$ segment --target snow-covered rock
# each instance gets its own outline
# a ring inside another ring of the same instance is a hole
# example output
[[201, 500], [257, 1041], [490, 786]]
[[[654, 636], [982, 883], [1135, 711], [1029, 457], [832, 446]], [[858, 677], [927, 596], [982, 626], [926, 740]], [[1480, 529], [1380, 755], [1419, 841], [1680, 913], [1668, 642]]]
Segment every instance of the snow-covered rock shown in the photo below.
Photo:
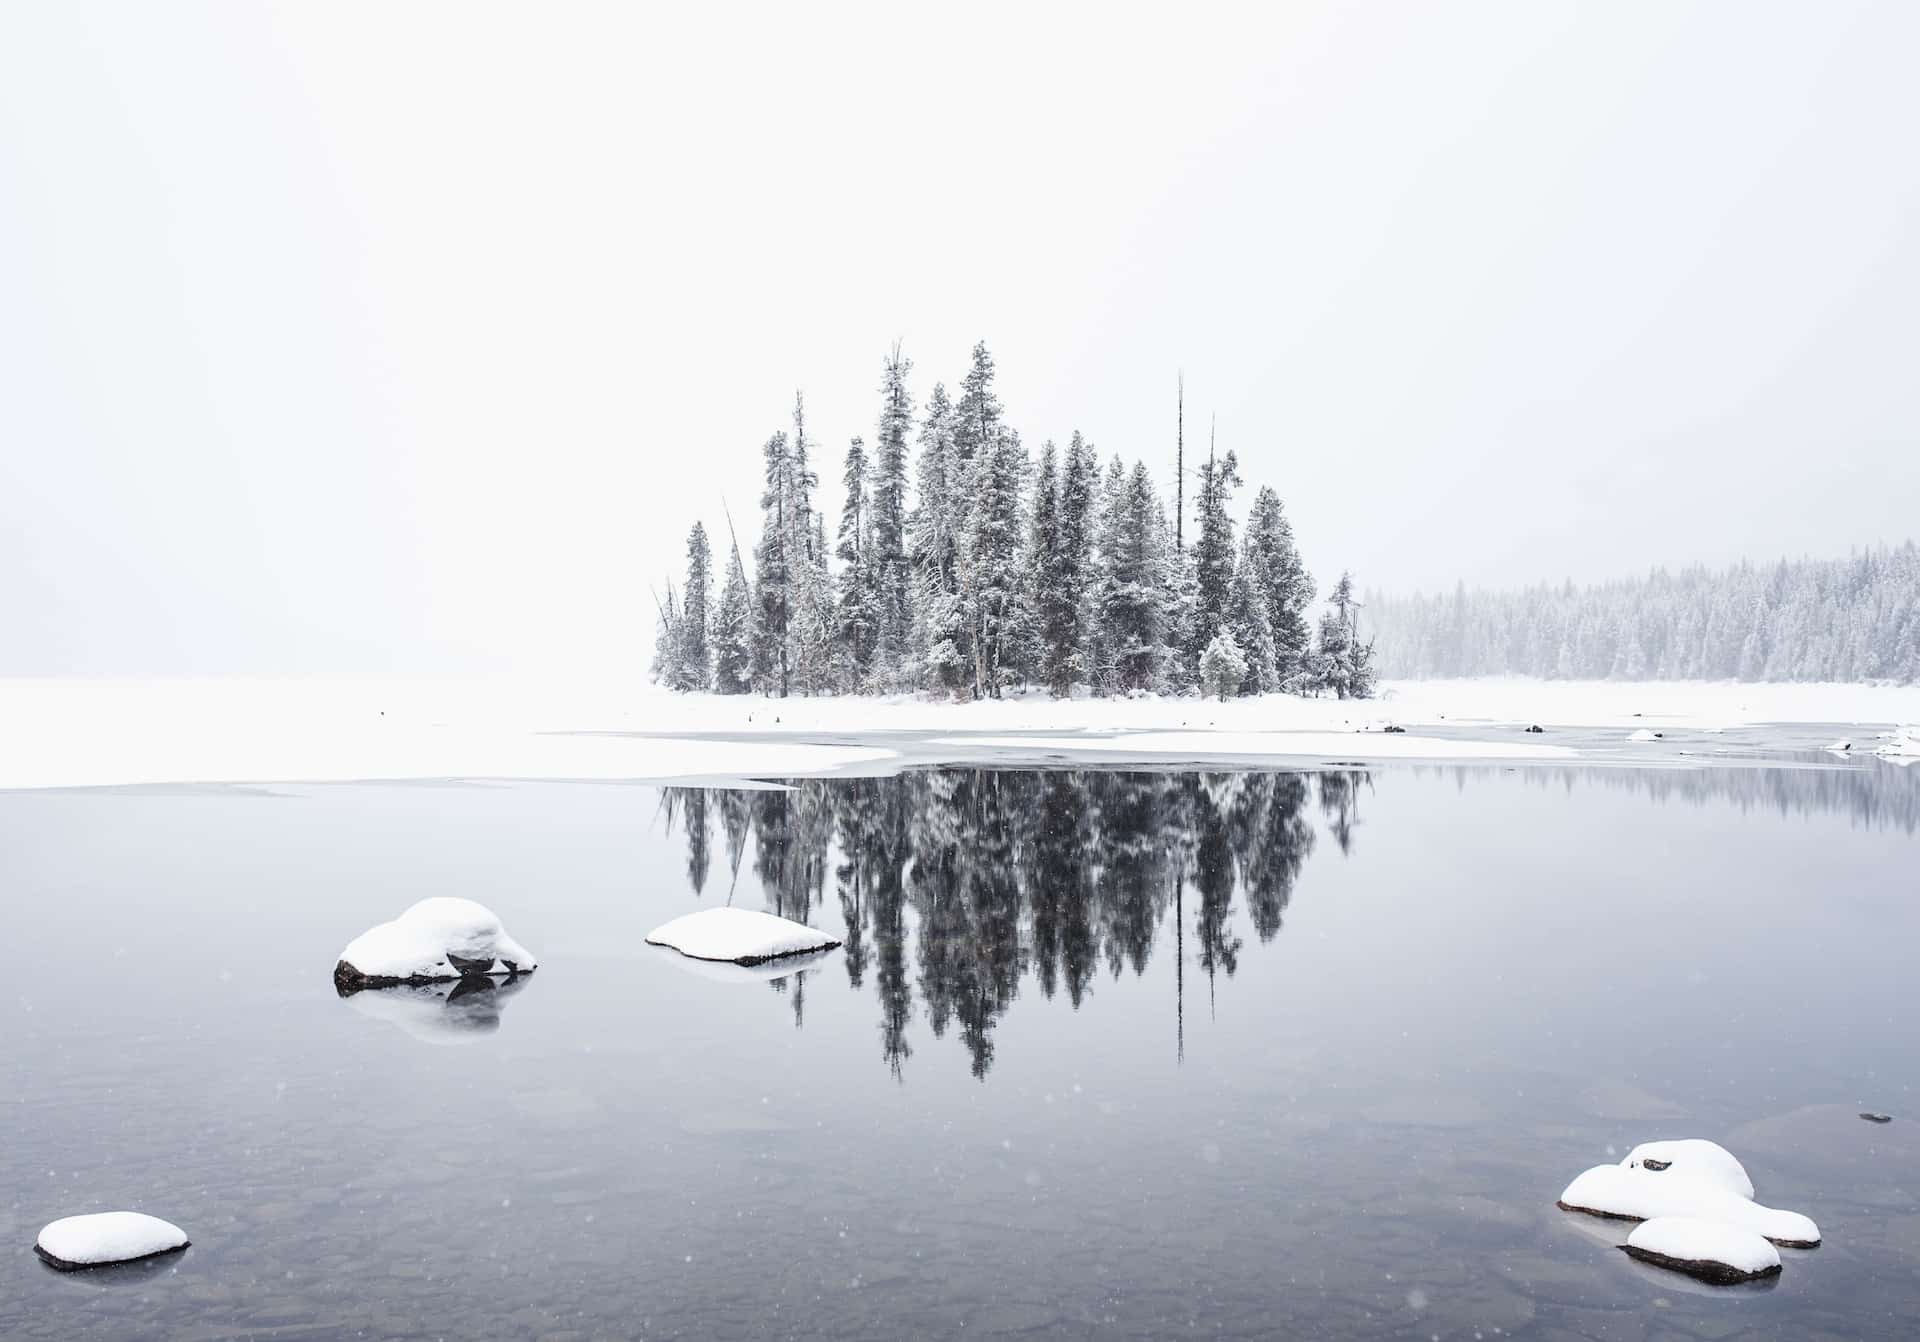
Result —
[[655, 929], [646, 939], [649, 944], [666, 946], [695, 959], [751, 965], [783, 957], [836, 948], [841, 942], [802, 923], [757, 911], [724, 906], [706, 909], [679, 917]]
[[1731, 1284], [1777, 1275], [1783, 1269], [1777, 1248], [1759, 1234], [1724, 1223], [1676, 1216], [1647, 1219], [1632, 1231], [1622, 1249], [1636, 1259], [1718, 1283]]
[[501, 979], [473, 977], [435, 984], [394, 986], [378, 989], [341, 988], [340, 992], [349, 1007], [358, 1014], [388, 1023], [420, 1042], [440, 1046], [473, 1044], [498, 1031], [506, 1003], [530, 982], [524, 974]]
[[1662, 734], [1647, 728], [1641, 728], [1632, 732], [1627, 738], [1629, 742], [1643, 743], [1662, 739]]
[[41, 1230], [35, 1246], [36, 1253], [51, 1266], [66, 1271], [139, 1260], [187, 1248], [190, 1242], [179, 1226], [152, 1216], [128, 1211], [69, 1216], [52, 1222]]
[[1752, 1199], [1756, 1196], [1755, 1187], [1741, 1162], [1722, 1146], [1706, 1139], [1678, 1139], [1647, 1142], [1636, 1146], [1620, 1164], [1629, 1169], [1645, 1168], [1655, 1172], [1667, 1172], [1712, 1183], [1740, 1197]]
[[1831, 743], [1826, 749], [1836, 753], [1848, 753], [1853, 749], [1851, 739], [1841, 738]]
[[532, 954], [506, 934], [497, 916], [483, 905], [462, 898], [436, 897], [418, 902], [393, 921], [378, 925], [352, 940], [341, 953], [334, 974], [336, 985], [344, 989], [427, 983], [479, 976], [528, 974], [538, 967]]
[[1785, 1247], [1809, 1248], [1818, 1246], [1821, 1235], [1814, 1221], [1798, 1213], [1768, 1207], [1734, 1192], [1710, 1178], [1676, 1175], [1673, 1169], [1657, 1171], [1611, 1164], [1593, 1167], [1572, 1180], [1557, 1202], [1561, 1209], [1620, 1219], [1647, 1220], [1664, 1217], [1686, 1217], [1743, 1228]]
[[1920, 726], [1906, 725], [1886, 734], [1885, 743], [1876, 748], [1876, 753], [1887, 758], [1906, 759], [1920, 757]]

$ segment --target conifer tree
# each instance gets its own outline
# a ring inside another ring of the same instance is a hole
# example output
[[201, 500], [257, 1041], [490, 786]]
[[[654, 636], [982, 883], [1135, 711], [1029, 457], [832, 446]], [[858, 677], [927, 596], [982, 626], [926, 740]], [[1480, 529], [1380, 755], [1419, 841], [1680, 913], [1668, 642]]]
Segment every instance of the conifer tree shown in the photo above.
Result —
[[1246, 525], [1247, 544], [1256, 561], [1255, 580], [1265, 601], [1271, 633], [1277, 680], [1281, 685], [1300, 674], [1312, 642], [1306, 614], [1314, 598], [1313, 583], [1302, 562], [1278, 492], [1265, 485], [1256, 494]]
[[928, 685], [956, 693], [970, 681], [970, 661], [967, 622], [960, 597], [958, 499], [967, 483], [959, 477], [954, 452], [954, 413], [943, 384], [934, 385], [920, 437], [918, 465], [918, 498], [910, 529], [914, 574], [918, 657]]
[[973, 457], [968, 520], [961, 538], [962, 603], [972, 654], [972, 690], [975, 697], [999, 697], [1018, 669], [1018, 652], [1030, 635], [1023, 598], [1021, 491], [1026, 462], [1016, 433], [1002, 428], [996, 442], [978, 449]]
[[911, 364], [896, 341], [886, 361], [873, 478], [871, 545], [875, 604], [874, 663], [880, 688], [896, 688], [903, 680], [911, 628], [911, 576], [907, 543], [907, 441], [913, 410], [905, 383]]
[[1238, 646], [1230, 629], [1223, 627], [1209, 643], [1200, 660], [1200, 679], [1203, 692], [1224, 701], [1238, 694], [1248, 672], [1247, 660]]
[[1059, 491], [1057, 449], [1051, 439], [1042, 446], [1034, 482], [1027, 566], [1030, 597], [1036, 613], [1038, 629], [1037, 663], [1040, 678], [1056, 699], [1068, 696], [1071, 672], [1065, 667], [1061, 644], [1071, 626], [1071, 618], [1064, 609], [1058, 582], [1060, 568]]
[[726, 579], [722, 587], [713, 622], [713, 689], [720, 694], [746, 694], [753, 688], [753, 599], [737, 541], [732, 546]]
[[1246, 662], [1246, 673], [1238, 692], [1245, 695], [1269, 693], [1278, 688], [1275, 652], [1268, 612], [1258, 579], [1260, 556], [1248, 538], [1232, 582], [1226, 624]]
[[878, 591], [870, 551], [870, 501], [865, 447], [857, 436], [850, 441], [843, 478], [844, 496], [836, 553], [841, 563], [837, 608], [836, 641], [843, 664], [840, 685], [850, 691], [865, 686], [872, 661]]
[[685, 591], [679, 614], [679, 654], [675, 670], [675, 688], [701, 692], [708, 688], [710, 659], [708, 637], [711, 552], [703, 524], [696, 521], [690, 531], [687, 543], [688, 572]]
[[789, 564], [792, 463], [787, 436], [782, 431], [769, 438], [763, 448], [764, 462], [761, 535], [756, 550], [754, 593], [756, 598], [752, 636], [754, 685], [762, 694], [787, 696], [790, 680], [788, 629], [792, 595]]
[[1192, 637], [1195, 649], [1203, 651], [1226, 622], [1235, 565], [1233, 523], [1228, 511], [1232, 489], [1241, 483], [1235, 454], [1230, 451], [1222, 458], [1211, 454], [1201, 468], [1197, 503], [1199, 531], [1195, 548], [1195, 572], [1198, 605]]

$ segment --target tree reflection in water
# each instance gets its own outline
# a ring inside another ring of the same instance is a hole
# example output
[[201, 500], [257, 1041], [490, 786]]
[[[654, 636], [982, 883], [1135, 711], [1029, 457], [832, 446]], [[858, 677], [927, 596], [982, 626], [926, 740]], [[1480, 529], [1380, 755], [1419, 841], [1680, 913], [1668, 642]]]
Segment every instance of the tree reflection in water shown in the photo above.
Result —
[[[687, 877], [697, 895], [706, 887], [714, 812], [725, 839], [730, 901], [734, 898], [749, 836], [765, 908], [809, 922], [826, 900], [829, 876], [845, 931], [841, 963], [856, 989], [871, 977], [880, 1003], [880, 1052], [895, 1077], [903, 1077], [916, 996], [935, 1038], [958, 1034], [976, 1077], [985, 1077], [994, 1060], [994, 1029], [1029, 977], [1048, 1000], [1061, 993], [1078, 1009], [1102, 968], [1112, 977], [1144, 973], [1161, 930], [1171, 930], [1176, 963], [1176, 1010], [1183, 1013], [1187, 957], [1213, 983], [1236, 972], [1244, 941], [1235, 931], [1235, 898], [1242, 897], [1253, 930], [1263, 943], [1277, 936], [1297, 878], [1316, 838], [1306, 813], [1314, 794], [1343, 853], [1350, 850], [1366, 773], [1157, 773], [940, 769], [880, 778], [798, 781], [789, 791], [664, 790], [664, 812], [687, 837]], [[806, 978], [817, 968], [774, 981], [802, 1023]]]

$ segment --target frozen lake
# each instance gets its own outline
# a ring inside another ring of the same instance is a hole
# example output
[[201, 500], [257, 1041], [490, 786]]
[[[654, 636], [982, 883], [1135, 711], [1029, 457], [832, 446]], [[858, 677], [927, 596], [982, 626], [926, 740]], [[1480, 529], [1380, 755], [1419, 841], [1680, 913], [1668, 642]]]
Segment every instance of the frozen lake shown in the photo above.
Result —
[[[1909, 1338], [1920, 1309], [1920, 1009], [1911, 971], [1920, 936], [1920, 768], [1805, 754], [1786, 768], [1382, 767], [1311, 772], [933, 769], [751, 792], [607, 784], [351, 785], [0, 792], [10, 927], [0, 1337], [63, 1338], [1131, 1336]], [[1763, 1201], [1813, 1215], [1827, 1238], [1767, 1287], [1714, 1289], [1631, 1262], [1614, 1248], [1629, 1227], [1560, 1213], [1553, 1200], [1572, 1176], [1647, 1139], [1715, 1138], [1745, 1160]], [[353, 935], [431, 894], [487, 903], [542, 961], [531, 980], [454, 1000], [334, 993], [333, 960]], [[656, 924], [725, 901], [811, 921], [847, 944], [783, 978], [716, 970], [642, 943]], [[34, 1259], [33, 1235], [56, 1216], [125, 1207], [166, 1216], [193, 1238], [185, 1255], [124, 1269], [61, 1276]]]

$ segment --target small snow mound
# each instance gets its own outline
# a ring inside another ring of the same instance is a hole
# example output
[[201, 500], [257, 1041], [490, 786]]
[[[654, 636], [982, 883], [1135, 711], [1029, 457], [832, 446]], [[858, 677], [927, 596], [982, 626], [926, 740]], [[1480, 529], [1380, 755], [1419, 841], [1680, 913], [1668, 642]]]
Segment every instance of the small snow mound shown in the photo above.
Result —
[[1667, 1171], [1682, 1177], [1699, 1179], [1716, 1185], [1742, 1198], [1751, 1199], [1756, 1196], [1755, 1187], [1741, 1162], [1721, 1145], [1705, 1139], [1676, 1139], [1643, 1143], [1633, 1148], [1620, 1164], [1627, 1169], [1646, 1168], [1655, 1172]]
[[655, 929], [646, 939], [649, 944], [669, 947], [691, 958], [748, 965], [837, 947], [840, 942], [802, 923], [765, 913], [727, 906], [707, 909], [681, 916]]
[[1831, 743], [1826, 749], [1836, 753], [1846, 753], [1852, 750], [1852, 743], [1850, 739], [1842, 738]]
[[418, 902], [393, 921], [378, 925], [351, 941], [341, 953], [335, 971], [335, 983], [341, 990], [434, 982], [474, 977], [531, 973], [538, 963], [525, 948], [506, 934], [497, 915], [479, 903], [461, 898], [437, 897]]
[[1648, 1219], [1634, 1229], [1622, 1247], [1631, 1257], [1713, 1282], [1731, 1284], [1776, 1275], [1783, 1269], [1776, 1247], [1756, 1233], [1719, 1222], [1678, 1216]]
[[52, 1222], [41, 1230], [35, 1246], [36, 1253], [50, 1265], [64, 1271], [139, 1260], [187, 1248], [190, 1242], [179, 1226], [149, 1215], [126, 1211], [69, 1216]]
[[1662, 733], [1645, 728], [1640, 728], [1631, 733], [1627, 739], [1631, 742], [1648, 742], [1662, 739]]
[[1707, 1178], [1676, 1174], [1673, 1169], [1655, 1171], [1643, 1165], [1634, 1169], [1621, 1165], [1596, 1165], [1569, 1183], [1557, 1203], [1562, 1209], [1618, 1219], [1647, 1220], [1665, 1217], [1686, 1217], [1725, 1224], [1747, 1230], [1786, 1247], [1809, 1248], [1818, 1246], [1821, 1234], [1813, 1220], [1794, 1212], [1766, 1207]]

